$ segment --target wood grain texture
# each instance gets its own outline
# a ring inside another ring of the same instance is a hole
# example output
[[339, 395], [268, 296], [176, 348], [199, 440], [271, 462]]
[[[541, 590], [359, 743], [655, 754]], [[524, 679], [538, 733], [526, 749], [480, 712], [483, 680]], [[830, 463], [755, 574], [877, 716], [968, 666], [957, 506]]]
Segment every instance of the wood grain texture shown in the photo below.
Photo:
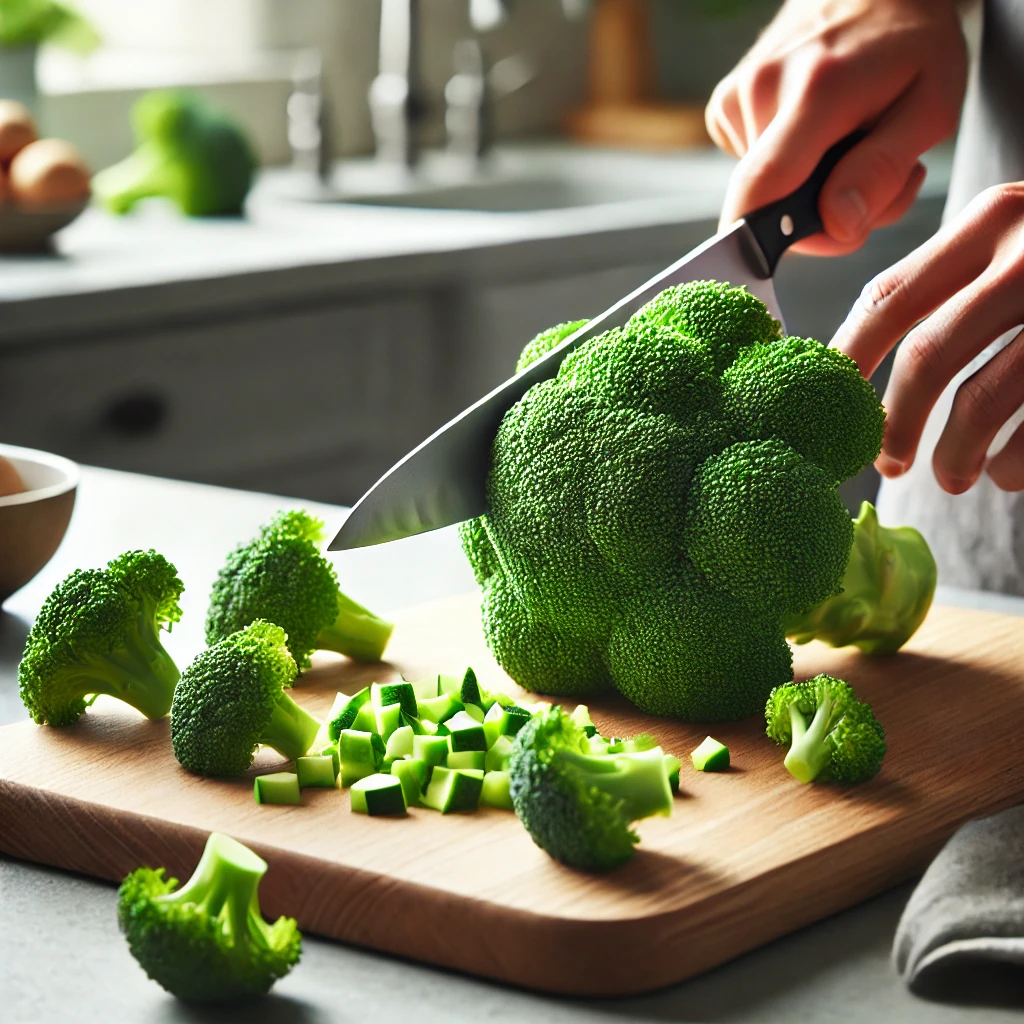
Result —
[[[1014, 804], [1024, 795], [1024, 746], [1017, 739], [1024, 710], [1024, 630], [1018, 618], [936, 607], [909, 646], [896, 658], [874, 659], [813, 644], [795, 651], [798, 679], [824, 670], [847, 679], [872, 704], [886, 728], [890, 752], [879, 778], [857, 789], [799, 785], [782, 768], [782, 753], [764, 738], [760, 719], [711, 729], [732, 750], [734, 768], [726, 774], [696, 774], [685, 758], [708, 729], [648, 718], [619, 700], [592, 701], [594, 720], [604, 733], [653, 732], [685, 762], [674, 817], [640, 823], [642, 843], [632, 863], [606, 876], [590, 876], [559, 866], [535, 847], [512, 814], [491, 810], [445, 817], [415, 808], [405, 820], [372, 819], [350, 813], [345, 792], [306, 790], [302, 807], [256, 806], [250, 780], [227, 782], [197, 779], [179, 769], [169, 747], [167, 722], [150, 723], [117, 703], [99, 701], [77, 725], [63, 731], [23, 723], [0, 729], [0, 851], [115, 881], [140, 864], [164, 865], [181, 878], [192, 871], [209, 830], [223, 830], [254, 848], [271, 863], [260, 893], [267, 915], [292, 914], [307, 931], [548, 992], [599, 995], [637, 993], [684, 979], [912, 876], [962, 821]], [[361, 667], [332, 656], [320, 657], [293, 694], [315, 713], [327, 710], [334, 692], [403, 673], [408, 678], [473, 663], [486, 685], [516, 690], [487, 654], [479, 630], [475, 595], [417, 607], [398, 616], [389, 666]], [[277, 764], [261, 755], [261, 769]]]

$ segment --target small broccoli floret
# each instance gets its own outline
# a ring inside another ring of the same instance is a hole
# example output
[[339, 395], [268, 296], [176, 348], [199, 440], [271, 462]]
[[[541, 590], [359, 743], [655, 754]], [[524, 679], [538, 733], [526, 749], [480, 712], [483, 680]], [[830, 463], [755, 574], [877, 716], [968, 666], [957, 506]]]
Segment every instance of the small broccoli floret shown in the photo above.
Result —
[[166, 879], [164, 869], [139, 868], [126, 878], [119, 889], [117, 913], [119, 924], [128, 941], [130, 951], [152, 980], [180, 999], [201, 1003], [227, 1002], [265, 994], [278, 979], [285, 976], [300, 959], [302, 940], [294, 919], [282, 917], [272, 924], [265, 921], [259, 906], [258, 887], [268, 865], [251, 850], [223, 834], [211, 833], [194, 875], [180, 888], [175, 878]]
[[287, 648], [285, 632], [274, 623], [259, 620], [204, 650], [184, 671], [175, 692], [171, 713], [171, 739], [175, 757], [188, 771], [209, 777], [241, 775], [249, 768], [258, 745], [268, 745], [292, 761], [308, 752], [322, 724], [294, 701], [284, 690], [294, 681], [298, 669]]
[[323, 522], [300, 510], [279, 512], [254, 539], [237, 547], [229, 556], [214, 585], [206, 622], [206, 639], [211, 645], [260, 618], [279, 624], [287, 634], [289, 649], [301, 670], [310, 666], [310, 652], [319, 649], [336, 651], [363, 663], [380, 660], [394, 626], [341, 593], [334, 567], [319, 551], [323, 536]]
[[871, 655], [895, 654], [914, 633], [923, 621], [931, 605], [937, 582], [937, 566], [927, 543], [918, 531], [910, 527], [886, 528], [879, 524], [875, 507], [864, 501], [854, 525], [853, 547], [843, 576], [841, 592], [803, 614], [790, 615], [786, 622], [786, 634], [800, 645], [816, 638], [835, 647], [852, 645]]
[[668, 816], [673, 806], [664, 752], [657, 746], [640, 752], [609, 755], [585, 755], [586, 732], [557, 706], [534, 716], [517, 734], [509, 766], [511, 798], [515, 812], [537, 845], [557, 860], [575, 867], [598, 870], [612, 869], [629, 859], [639, 838], [629, 827], [632, 822], [656, 814]]
[[167, 715], [180, 672], [160, 641], [161, 628], [169, 629], [181, 616], [178, 600], [184, 588], [173, 565], [154, 551], [131, 551], [110, 562], [105, 570], [76, 570], [47, 597], [30, 632], [19, 668], [19, 689], [26, 708], [37, 723], [58, 726], [72, 724], [100, 693], [125, 701], [153, 720]]
[[92, 191], [112, 213], [128, 213], [141, 199], [164, 196], [174, 201], [185, 214], [193, 216], [240, 215], [256, 169], [256, 160], [243, 129], [230, 117], [193, 94], [181, 91], [158, 91], [145, 94], [132, 108], [132, 122], [139, 147], [124, 160], [95, 175]]
[[524, 348], [517, 361], [516, 372], [520, 372], [554, 348], [573, 333], [585, 326], [588, 321], [583, 319], [557, 325], [542, 332], [538, 335]]
[[769, 696], [765, 712], [768, 736], [780, 745], [791, 744], [784, 765], [797, 780], [806, 783], [819, 779], [847, 784], [862, 783], [877, 774], [886, 751], [884, 731], [868, 704], [858, 701], [853, 690], [846, 682], [827, 675], [819, 675], [807, 681], [779, 686]]

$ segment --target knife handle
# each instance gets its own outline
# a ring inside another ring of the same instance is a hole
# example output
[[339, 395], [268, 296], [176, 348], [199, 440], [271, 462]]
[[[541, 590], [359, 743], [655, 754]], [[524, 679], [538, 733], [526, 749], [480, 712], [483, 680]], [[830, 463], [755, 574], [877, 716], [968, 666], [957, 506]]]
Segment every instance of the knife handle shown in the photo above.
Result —
[[829, 148], [804, 184], [787, 196], [761, 207], [746, 215], [745, 219], [763, 254], [767, 266], [768, 276], [772, 276], [783, 253], [793, 244], [822, 231], [823, 225], [818, 209], [820, 193], [828, 177], [842, 158], [869, 134], [865, 129], [857, 129], [837, 142]]

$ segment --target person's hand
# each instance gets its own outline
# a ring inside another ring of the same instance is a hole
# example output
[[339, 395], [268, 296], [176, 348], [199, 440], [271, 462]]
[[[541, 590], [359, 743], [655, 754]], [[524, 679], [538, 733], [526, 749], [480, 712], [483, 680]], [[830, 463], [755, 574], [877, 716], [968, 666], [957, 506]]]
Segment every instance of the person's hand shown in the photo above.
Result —
[[752, 210], [792, 192], [806, 180], [828, 147], [858, 127], [868, 128], [871, 134], [842, 159], [826, 182], [818, 204], [826, 231], [793, 247], [797, 251], [836, 255], [860, 247], [872, 229], [894, 222], [912, 203], [926, 175], [917, 157], [955, 130], [966, 83], [966, 52], [953, 0], [788, 0], [756, 44], [714, 91], [706, 111], [706, 124], [714, 142], [741, 159], [731, 180], [721, 218], [723, 227]]
[[[1024, 322], [1024, 182], [989, 188], [930, 240], [869, 283], [831, 344], [855, 358], [863, 375], [869, 378], [889, 350], [906, 335], [896, 355], [884, 402], [887, 412], [883, 451], [876, 465], [885, 476], [899, 476], [912, 465], [926, 420], [937, 399], [956, 374], [993, 341]], [[988, 362], [958, 385], [948, 420], [933, 454], [933, 469], [940, 486], [953, 495], [967, 490], [985, 470], [997, 486], [1008, 491], [1024, 491], [1024, 426], [1018, 427], [1004, 447], [989, 460], [986, 453], [999, 430], [1024, 403], [1024, 334], [1019, 333]]]

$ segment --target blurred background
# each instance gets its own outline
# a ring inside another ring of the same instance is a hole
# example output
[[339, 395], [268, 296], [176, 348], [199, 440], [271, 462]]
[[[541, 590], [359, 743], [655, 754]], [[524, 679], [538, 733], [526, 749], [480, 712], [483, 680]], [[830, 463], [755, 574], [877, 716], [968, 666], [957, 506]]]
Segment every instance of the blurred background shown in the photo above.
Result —
[[[40, 134], [69, 141], [93, 173], [125, 160], [119, 177], [94, 180], [94, 202], [58, 233], [29, 240], [0, 221], [0, 346], [0, 441], [49, 450], [90, 464], [349, 504], [412, 445], [511, 373], [522, 344], [552, 323], [594, 314], [712, 233], [733, 162], [711, 148], [703, 132], [702, 104], [777, 8], [771, 0], [139, 0], [79, 0], [69, 17], [24, 26], [38, 0], [0, 0], [0, 98], [18, 99], [32, 111]], [[141, 198], [122, 183], [156, 152], [131, 114], [140, 96], [165, 89], [187, 89], [191, 100], [237, 127], [259, 164], [242, 211], [211, 209], [192, 217], [176, 191], [182, 180], [162, 171], [164, 196]], [[828, 340], [866, 280], [924, 240], [937, 227], [948, 178], [949, 150], [928, 153], [929, 179], [916, 205], [901, 224], [876, 234], [862, 252], [837, 260], [786, 259], [777, 284], [790, 332]], [[871, 471], [845, 486], [851, 507], [874, 492]]]

